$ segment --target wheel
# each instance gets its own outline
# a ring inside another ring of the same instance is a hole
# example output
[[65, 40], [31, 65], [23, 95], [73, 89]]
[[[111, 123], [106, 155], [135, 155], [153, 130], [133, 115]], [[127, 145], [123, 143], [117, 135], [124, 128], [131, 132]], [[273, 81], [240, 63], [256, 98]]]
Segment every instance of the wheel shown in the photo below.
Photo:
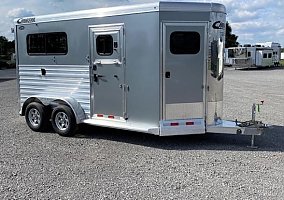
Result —
[[55, 132], [62, 136], [72, 136], [75, 134], [77, 127], [75, 116], [73, 112], [70, 107], [63, 105], [61, 105], [57, 107], [52, 111], [51, 120], [52, 126]]
[[34, 131], [39, 132], [47, 129], [48, 123], [48, 117], [47, 112], [45, 108], [42, 104], [35, 102], [31, 102], [27, 107], [25, 113], [25, 117], [27, 125]]

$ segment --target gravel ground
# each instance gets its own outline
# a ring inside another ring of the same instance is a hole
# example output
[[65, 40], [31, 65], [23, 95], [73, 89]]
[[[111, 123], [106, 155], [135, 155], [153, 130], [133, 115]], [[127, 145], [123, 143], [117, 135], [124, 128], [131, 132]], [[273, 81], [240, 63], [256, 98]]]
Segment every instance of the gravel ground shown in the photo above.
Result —
[[258, 117], [273, 125], [271, 129], [267, 129], [264, 135], [257, 138], [256, 142], [259, 148], [255, 150], [246, 147], [250, 141], [250, 137], [213, 134], [197, 136], [161, 137], [131, 132], [100, 128], [96, 128], [85, 125], [81, 127], [80, 135], [72, 138], [63, 138], [52, 132], [40, 133], [32, 132], [26, 125], [23, 117], [18, 116], [16, 86], [16, 80], [0, 82], [0, 186], [0, 199], [278, 199], [284, 199], [284, 89], [284, 70], [256, 70], [244, 71], [227, 69], [225, 73], [224, 110], [224, 116], [229, 119], [245, 120], [250, 118], [251, 104], [261, 100], [265, 102]]

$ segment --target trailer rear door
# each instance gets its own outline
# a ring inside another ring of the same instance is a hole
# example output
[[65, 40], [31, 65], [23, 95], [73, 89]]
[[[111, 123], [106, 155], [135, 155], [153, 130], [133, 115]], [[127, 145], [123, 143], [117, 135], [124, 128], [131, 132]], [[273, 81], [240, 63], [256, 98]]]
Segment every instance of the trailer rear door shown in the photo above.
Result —
[[123, 24], [113, 24], [108, 25], [97, 25], [89, 27], [90, 43], [90, 59], [91, 67], [90, 65], [91, 85], [91, 110], [94, 118], [106, 118], [110, 120], [114, 119], [116, 120], [123, 119], [126, 115], [124, 77], [124, 41]]
[[187, 119], [202, 119], [205, 115], [205, 86], [206, 52], [205, 50], [207, 47], [206, 43], [207, 39], [207, 23], [163, 23], [163, 99], [164, 110], [163, 110], [164, 120]]

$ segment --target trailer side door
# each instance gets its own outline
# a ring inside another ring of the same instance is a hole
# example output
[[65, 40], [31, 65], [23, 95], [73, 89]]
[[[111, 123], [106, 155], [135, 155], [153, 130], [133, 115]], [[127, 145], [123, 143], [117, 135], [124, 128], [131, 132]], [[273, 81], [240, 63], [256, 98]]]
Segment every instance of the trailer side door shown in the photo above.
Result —
[[196, 23], [163, 23], [163, 100], [164, 109], [163, 110], [164, 120], [187, 119], [204, 119], [205, 113], [205, 92], [206, 76], [205, 72], [206, 66], [206, 52], [205, 50], [207, 47], [206, 43], [207, 39], [207, 23]]
[[109, 25], [97, 25], [89, 27], [90, 47], [90, 61], [91, 91], [91, 112], [93, 117], [98, 118], [105, 118], [109, 120], [117, 120], [124, 119], [126, 115], [124, 74], [124, 29], [123, 24], [111, 24]]

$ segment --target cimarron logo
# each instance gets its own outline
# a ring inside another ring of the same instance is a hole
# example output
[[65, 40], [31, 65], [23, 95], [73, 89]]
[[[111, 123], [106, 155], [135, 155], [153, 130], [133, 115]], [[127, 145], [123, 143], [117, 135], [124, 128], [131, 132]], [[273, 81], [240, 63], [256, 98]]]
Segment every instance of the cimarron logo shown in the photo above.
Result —
[[224, 23], [220, 21], [217, 21], [211, 26], [215, 29], [225, 29], [225, 23]]
[[20, 24], [27, 23], [31, 23], [35, 22], [35, 18], [21, 18], [17, 20], [17, 23]]

